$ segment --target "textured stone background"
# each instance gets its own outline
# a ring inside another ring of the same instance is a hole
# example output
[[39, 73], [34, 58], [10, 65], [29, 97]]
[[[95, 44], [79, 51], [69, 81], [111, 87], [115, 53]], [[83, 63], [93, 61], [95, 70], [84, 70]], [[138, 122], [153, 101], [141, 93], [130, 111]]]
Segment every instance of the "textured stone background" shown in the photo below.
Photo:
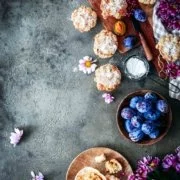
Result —
[[[180, 102], [168, 98], [168, 91], [148, 79], [140, 83], [131, 81], [124, 77], [121, 86], [115, 94], [116, 102], [110, 105], [106, 105], [101, 97], [102, 93], [98, 92], [93, 81], [93, 75], [87, 76], [80, 72], [74, 73], [73, 68], [77, 66], [79, 59], [86, 55], [90, 55], [95, 57], [92, 48], [94, 35], [102, 29], [100, 23], [91, 32], [82, 34], [74, 29], [70, 20], [70, 16], [73, 9], [79, 6], [80, 3], [85, 4], [88, 2], [73, 0], [1, 0], [0, 11], [0, 180], [26, 180], [31, 178], [30, 171], [42, 171], [48, 180], [64, 180], [67, 168], [69, 164], [76, 155], [85, 149], [96, 146], [103, 146], [112, 148], [120, 152], [129, 159], [130, 163], [134, 166], [137, 159], [144, 155], [163, 155], [171, 151], [179, 144], [180, 129]], [[142, 88], [155, 90], [167, 97], [172, 107], [174, 117], [172, 127], [166, 137], [160, 142], [155, 145], [148, 147], [140, 147], [126, 141], [119, 134], [116, 124], [115, 115], [118, 104], [124, 96], [133, 91]], [[14, 127], [20, 127], [24, 129], [25, 135], [21, 143], [14, 149], [9, 142], [9, 136]], [[117, 53], [113, 58], [105, 60], [100, 60], [100, 64], [104, 64], [110, 62], [117, 65], [122, 69], [122, 62], [125, 57]], [[130, 54], [143, 54], [142, 48], [132, 50]]]

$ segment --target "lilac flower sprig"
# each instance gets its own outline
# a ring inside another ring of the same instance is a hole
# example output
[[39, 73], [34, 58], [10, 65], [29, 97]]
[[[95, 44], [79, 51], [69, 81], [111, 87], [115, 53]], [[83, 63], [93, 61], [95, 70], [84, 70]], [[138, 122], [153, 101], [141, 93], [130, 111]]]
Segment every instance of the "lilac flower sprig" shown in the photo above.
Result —
[[172, 179], [178, 179], [175, 177], [180, 177], [180, 145], [175, 151], [175, 153], [173, 154], [167, 154], [162, 160], [162, 161], [157, 157], [152, 157], [150, 156], [144, 157], [140, 160], [138, 161], [136, 170], [133, 174], [128, 177], [128, 180], [147, 180], [158, 179], [160, 178], [164, 180], [167, 179], [169, 180], [169, 178]]
[[138, 161], [138, 164], [137, 169], [134, 174], [129, 176], [128, 180], [146, 180], [148, 173], [149, 173], [153, 171], [159, 166], [160, 160], [158, 157], [146, 156], [148, 157], [143, 157], [142, 159]]
[[21, 130], [17, 128], [16, 129], [15, 127], [14, 132], [11, 132], [10, 141], [11, 145], [12, 143], [14, 147], [19, 143], [23, 135], [23, 130]]

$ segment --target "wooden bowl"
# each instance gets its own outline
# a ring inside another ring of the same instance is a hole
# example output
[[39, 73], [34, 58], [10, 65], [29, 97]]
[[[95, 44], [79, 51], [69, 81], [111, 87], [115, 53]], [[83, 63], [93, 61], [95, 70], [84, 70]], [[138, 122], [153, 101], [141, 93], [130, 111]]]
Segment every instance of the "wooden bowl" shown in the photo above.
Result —
[[[149, 90], [140, 90], [129, 94], [121, 101], [118, 107], [116, 116], [117, 124], [119, 130], [122, 136], [132, 142], [133, 142], [129, 137], [128, 133], [124, 127], [124, 123], [125, 121], [121, 116], [121, 111], [124, 107], [128, 107], [129, 105], [130, 99], [135, 96], [144, 96], [144, 94], [148, 92], [152, 92], [156, 94], [160, 99], [166, 100], [163, 96], [156, 92]], [[170, 107], [169, 105], [169, 110], [167, 114], [162, 118], [160, 120], [165, 122], [162, 122], [163, 125], [164, 126], [160, 127], [160, 133], [159, 137], [155, 139], [151, 139], [148, 137], [143, 138], [141, 141], [135, 142], [133, 143], [140, 145], [151, 145], [156, 143], [160, 141], [167, 133], [171, 125], [172, 121], [172, 112]]]
[[105, 154], [106, 158], [106, 160], [114, 159], [118, 160], [121, 164], [123, 168], [123, 175], [121, 175], [121, 179], [123, 180], [127, 180], [129, 175], [133, 173], [132, 169], [130, 165], [126, 159], [119, 153], [111, 149], [102, 147], [94, 147], [96, 148], [91, 148], [80, 153], [71, 163], [67, 171], [66, 178], [66, 180], [74, 180], [75, 177], [78, 172], [85, 167], [89, 166], [98, 170], [103, 174], [107, 174], [105, 171], [104, 163], [96, 163], [95, 161], [95, 157], [101, 155], [101, 154]]

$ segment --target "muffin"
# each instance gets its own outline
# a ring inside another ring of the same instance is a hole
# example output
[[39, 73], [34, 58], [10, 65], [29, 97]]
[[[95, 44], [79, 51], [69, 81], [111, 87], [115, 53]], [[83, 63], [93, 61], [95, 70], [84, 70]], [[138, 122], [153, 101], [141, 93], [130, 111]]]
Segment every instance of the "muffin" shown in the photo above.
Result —
[[157, 45], [156, 46], [156, 47], [159, 51], [163, 58], [167, 60], [168, 61], [175, 61], [179, 59], [180, 59], [180, 37], [170, 34], [168, 34], [166, 35], [161, 37]]
[[126, 0], [101, 0], [101, 3], [100, 8], [102, 12], [102, 15], [104, 19], [107, 19], [108, 16], [112, 16], [116, 18], [116, 19], [120, 19], [122, 17], [120, 16], [125, 16], [126, 14], [127, 3]]
[[120, 85], [121, 81], [121, 74], [119, 70], [116, 66], [109, 64], [108, 64], [100, 66], [97, 70], [96, 68], [95, 74], [95, 78], [94, 80], [97, 84], [97, 89], [101, 91], [107, 91], [109, 92], [114, 90]]
[[71, 19], [73, 22], [74, 27], [81, 32], [85, 32], [90, 31], [90, 29], [94, 27], [96, 25], [97, 19], [97, 15], [95, 11], [94, 11], [89, 7], [84, 6], [80, 6], [80, 7], [74, 10], [71, 16]]
[[115, 36], [112, 32], [105, 30], [103, 30], [95, 36], [94, 41], [94, 53], [101, 58], [107, 58], [112, 57], [115, 53], [118, 47], [118, 43], [116, 35]]
[[112, 159], [108, 161], [106, 161], [105, 166], [106, 171], [110, 174], [115, 174], [121, 171], [122, 170], [122, 166], [116, 159]]
[[156, 0], [138, 0], [140, 3], [148, 5], [152, 5], [155, 4]]

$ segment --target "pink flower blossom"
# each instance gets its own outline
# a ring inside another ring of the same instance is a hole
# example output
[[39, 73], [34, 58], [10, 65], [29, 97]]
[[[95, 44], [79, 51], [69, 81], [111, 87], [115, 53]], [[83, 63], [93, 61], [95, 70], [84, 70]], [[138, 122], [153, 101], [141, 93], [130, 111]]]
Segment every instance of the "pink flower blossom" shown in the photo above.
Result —
[[155, 170], [158, 166], [160, 162], [160, 159], [156, 157], [146, 156], [148, 157], [143, 157], [142, 159], [138, 161], [138, 165], [137, 169], [133, 175], [129, 176], [128, 180], [146, 180], [147, 178], [148, 173], [149, 173]]
[[96, 60], [93, 61], [91, 57], [87, 56], [86, 56], [84, 57], [82, 58], [84, 59], [80, 59], [79, 62], [79, 71], [81, 71], [85, 73], [86, 74], [90, 74], [95, 71], [95, 70], [97, 66], [96, 63], [95, 65]]
[[11, 132], [10, 141], [11, 145], [12, 143], [14, 147], [19, 143], [23, 134], [23, 130], [20, 130], [17, 128], [14, 129], [15, 132]]
[[113, 102], [114, 101], [114, 97], [110, 94], [108, 93], [104, 93], [102, 96], [107, 104], [109, 104]]
[[42, 173], [40, 172], [39, 171], [38, 175], [34, 175], [36, 174], [32, 171], [31, 172], [32, 180], [44, 180], [44, 177]]

